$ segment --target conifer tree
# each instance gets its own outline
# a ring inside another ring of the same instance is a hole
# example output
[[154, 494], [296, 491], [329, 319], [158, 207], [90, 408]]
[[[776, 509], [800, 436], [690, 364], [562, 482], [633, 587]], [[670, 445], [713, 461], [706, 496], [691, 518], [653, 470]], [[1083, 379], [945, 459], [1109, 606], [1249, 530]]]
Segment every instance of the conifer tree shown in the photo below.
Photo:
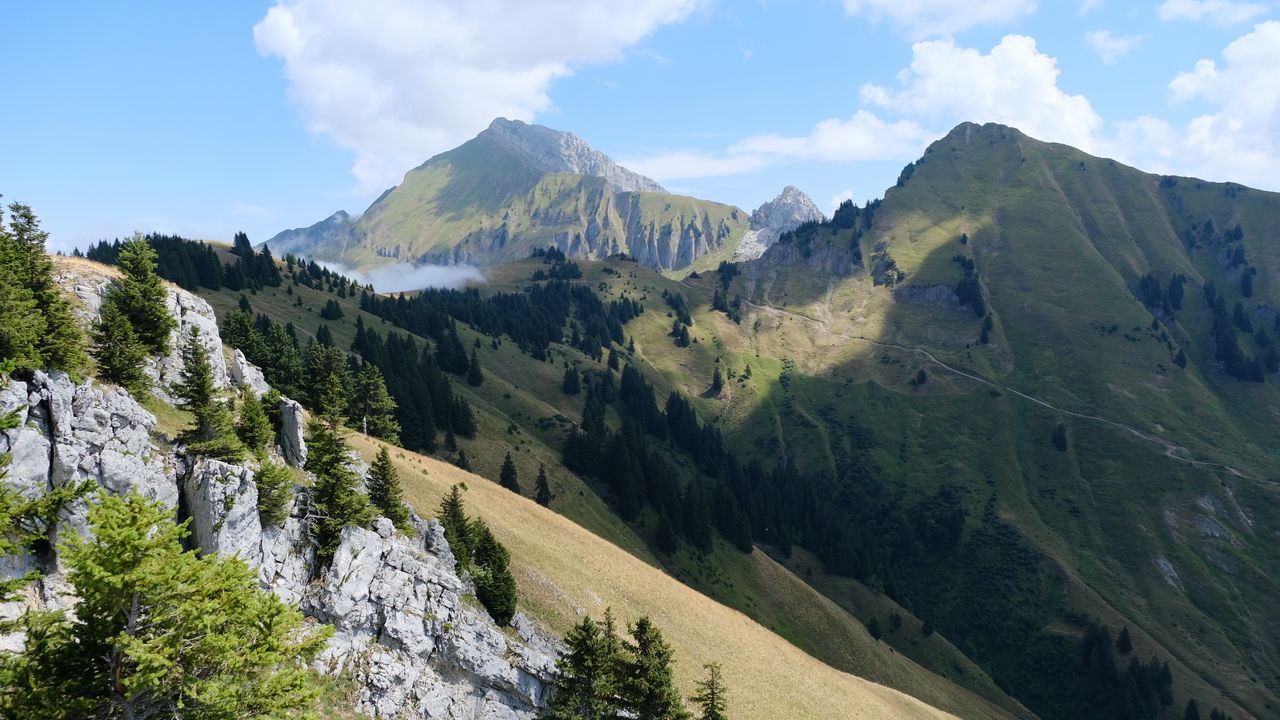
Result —
[[1133, 650], [1133, 646], [1130, 634], [1126, 625], [1122, 630], [1116, 641], [1116, 650], [1123, 655], [1129, 654]]
[[320, 394], [320, 405], [317, 409], [318, 416], [308, 422], [306, 440], [308, 455], [305, 468], [317, 477], [312, 493], [314, 518], [312, 534], [317, 546], [317, 561], [324, 565], [331, 561], [340, 541], [342, 530], [349, 525], [363, 525], [373, 519], [374, 512], [367, 498], [357, 490], [357, 477], [347, 464], [349, 450], [341, 434], [340, 421], [345, 395], [339, 379], [331, 374]]
[[243, 394], [240, 416], [236, 431], [239, 438], [250, 451], [256, 453], [262, 451], [272, 440], [274, 433], [261, 401], [251, 390], [246, 389]]
[[352, 421], [359, 424], [363, 432], [395, 445], [400, 442], [400, 426], [396, 418], [397, 403], [388, 392], [383, 375], [379, 368], [371, 363], [366, 362], [356, 376], [353, 383], [354, 387], [349, 415]]
[[403, 500], [398, 473], [393, 464], [387, 447], [383, 445], [370, 469], [367, 480], [370, 501], [384, 517], [392, 521], [396, 528], [410, 535], [413, 530], [408, 509]]
[[581, 391], [581, 385], [578, 372], [575, 367], [569, 366], [565, 371], [562, 386], [563, 393], [567, 395], [578, 395]]
[[292, 497], [293, 489], [292, 477], [286, 466], [263, 460], [255, 477], [258, 494], [257, 506], [260, 520], [263, 526], [277, 525], [288, 517], [288, 504]]
[[473, 348], [470, 358], [467, 374], [467, 381], [470, 386], [477, 387], [483, 383], [484, 377], [480, 364], [476, 350]]
[[500, 471], [500, 485], [505, 488], [517, 494], [521, 494], [521, 488], [518, 479], [518, 473], [510, 453], [508, 451]]
[[1184, 711], [1183, 720], [1201, 720], [1201, 716], [1196, 701], [1194, 699], [1189, 699]]
[[464, 449], [460, 449], [454, 461], [455, 466], [465, 471], [470, 472], [472, 469]]
[[686, 720], [691, 716], [684, 707], [675, 684], [671, 665], [673, 652], [669, 644], [664, 640], [660, 631], [648, 617], [641, 617], [631, 628], [631, 641], [626, 644], [627, 658], [625, 674], [621, 677], [623, 708], [638, 720]]
[[509, 553], [496, 539], [487, 524], [480, 518], [470, 522], [470, 535], [472, 542], [472, 573], [476, 588], [477, 597], [495, 622], [501, 627], [510, 624], [516, 610], [517, 588], [515, 581], [509, 570]]
[[0, 716], [62, 720], [95, 717], [146, 718], [173, 717], [178, 707], [185, 718], [288, 718], [311, 707], [319, 692], [308, 664], [322, 648], [330, 631], [308, 629], [299, 612], [258, 587], [257, 573], [238, 559], [212, 554], [202, 557], [181, 547], [187, 524], [174, 524], [171, 509], [133, 494], [125, 497], [104, 494], [89, 513], [90, 534], [70, 537], [60, 554], [77, 598], [74, 621], [62, 613], [28, 613], [22, 622], [26, 635], [25, 650], [4, 664]]
[[702, 709], [698, 720], [727, 720], [727, 712], [726, 691], [723, 683], [720, 665], [716, 663], [711, 663], [703, 666], [707, 673], [706, 679], [697, 683], [697, 691], [691, 699]]
[[549, 507], [552, 496], [547, 476], [544, 468], [540, 463], [538, 476], [536, 481], [535, 494], [536, 503], [544, 507]]
[[193, 413], [195, 422], [194, 426], [182, 434], [182, 438], [195, 453], [223, 459], [235, 460], [243, 456], [244, 446], [236, 435], [231, 415], [222, 402], [214, 385], [211, 365], [206, 351], [199, 341], [199, 331], [194, 329], [182, 347], [183, 368], [180, 377], [180, 383], [174, 388], [176, 396], [184, 402], [184, 407]]
[[44, 368], [63, 369], [74, 376], [86, 365], [82, 335], [74, 320], [69, 302], [59, 289], [54, 279], [52, 262], [46, 252], [47, 233], [40, 228], [38, 218], [28, 206], [13, 202], [9, 205], [10, 215], [6, 227], [4, 212], [0, 208], [0, 361], [7, 360], [17, 369], [29, 371]]
[[141, 397], [149, 390], [150, 382], [143, 370], [147, 354], [146, 349], [138, 339], [131, 324], [121, 309], [113, 293], [109, 292], [103, 302], [99, 318], [93, 327], [93, 339], [95, 346], [92, 353], [97, 365], [97, 374], [101, 379], [118, 384], [136, 397]]
[[610, 652], [608, 642], [599, 625], [589, 617], [584, 617], [582, 621], [573, 627], [564, 639], [566, 650], [558, 659], [550, 707], [552, 720], [600, 720], [618, 717], [617, 697], [618, 691], [615, 671], [616, 657]]
[[465, 513], [465, 509], [461, 494], [461, 488], [460, 484], [454, 484], [441, 503], [438, 513], [438, 520], [442, 525], [446, 539], [456, 559], [460, 565], [460, 571], [469, 564], [470, 552], [470, 528]]
[[135, 233], [133, 237], [122, 244], [117, 263], [123, 275], [118, 287], [121, 308], [129, 320], [142, 343], [155, 353], [163, 355], [169, 353], [169, 336], [177, 324], [167, 308], [168, 292], [156, 271], [156, 252], [140, 233]]
[[709, 392], [714, 397], [719, 396], [723, 388], [724, 382], [722, 374], [719, 365], [714, 368], [712, 381]]

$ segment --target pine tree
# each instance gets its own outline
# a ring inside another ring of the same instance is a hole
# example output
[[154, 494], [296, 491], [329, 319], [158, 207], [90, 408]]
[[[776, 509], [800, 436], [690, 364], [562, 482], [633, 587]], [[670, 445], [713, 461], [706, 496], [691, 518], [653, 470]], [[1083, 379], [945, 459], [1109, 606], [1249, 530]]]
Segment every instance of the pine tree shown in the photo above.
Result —
[[562, 386], [563, 393], [570, 396], [579, 394], [581, 391], [581, 386], [578, 372], [576, 368], [571, 366], [565, 370]]
[[388, 443], [400, 444], [400, 426], [396, 418], [397, 403], [388, 392], [383, 375], [379, 368], [371, 363], [366, 362], [354, 379], [354, 387], [349, 415], [352, 421], [358, 423], [365, 434], [372, 435]]
[[260, 521], [264, 527], [276, 525], [284, 521], [288, 516], [288, 505], [293, 493], [293, 483], [291, 474], [285, 466], [264, 460], [254, 478], [258, 493], [257, 507]]
[[442, 525], [446, 539], [459, 565], [459, 572], [469, 564], [471, 540], [470, 531], [461, 494], [461, 486], [455, 483], [441, 503], [438, 513], [438, 520]]
[[370, 501], [384, 517], [392, 521], [396, 528], [408, 534], [412, 534], [413, 530], [408, 508], [404, 503], [398, 473], [393, 464], [387, 447], [383, 445], [370, 469], [367, 480]]
[[133, 237], [122, 244], [117, 264], [123, 275], [118, 287], [120, 305], [142, 343], [155, 353], [163, 355], [169, 353], [169, 336], [178, 325], [167, 309], [168, 292], [156, 271], [156, 252], [140, 233], [135, 233]]
[[478, 387], [483, 383], [484, 377], [480, 364], [476, 350], [473, 348], [470, 358], [467, 374], [467, 384], [473, 387]]
[[608, 641], [597, 623], [589, 617], [585, 617], [564, 637], [565, 650], [557, 661], [549, 718], [553, 720], [600, 720], [618, 717], [617, 697], [616, 656], [610, 652]]
[[547, 476], [544, 468], [540, 463], [535, 489], [535, 499], [538, 504], [544, 507], [549, 507], [552, 496]]
[[22, 622], [26, 635], [25, 649], [5, 664], [3, 681], [7, 692], [0, 697], [0, 716], [62, 720], [92, 717], [151, 718], [172, 717], [178, 707], [184, 717], [219, 718], [287, 718], [311, 708], [319, 693], [309, 664], [323, 647], [330, 630], [308, 628], [301, 614], [258, 586], [257, 573], [238, 559], [183, 551], [186, 524], [174, 524], [171, 509], [133, 494], [125, 497], [104, 494], [89, 513], [90, 533], [69, 538], [60, 554], [77, 598], [74, 621], [62, 613], [28, 613]]
[[508, 451], [500, 471], [500, 485], [505, 488], [517, 494], [521, 494], [521, 488], [518, 479], [518, 473], [510, 453]]
[[349, 449], [341, 435], [340, 422], [345, 393], [338, 378], [331, 375], [320, 393], [321, 401], [317, 411], [320, 415], [308, 422], [306, 441], [308, 455], [305, 468], [316, 476], [312, 496], [314, 517], [312, 534], [317, 546], [317, 562], [326, 566], [332, 559], [340, 542], [342, 530], [349, 525], [363, 525], [373, 519], [374, 512], [367, 498], [358, 491], [356, 474], [347, 466]]
[[460, 449], [454, 461], [455, 466], [462, 470], [470, 472], [472, 469], [464, 449]]
[[509, 553], [495, 538], [487, 524], [480, 518], [470, 522], [470, 535], [472, 543], [472, 573], [476, 588], [477, 598], [500, 627], [510, 624], [516, 610], [517, 588], [515, 581], [509, 570]]
[[251, 390], [246, 389], [243, 394], [240, 416], [236, 431], [239, 438], [250, 451], [255, 453], [263, 450], [273, 439], [274, 431], [261, 402]]
[[648, 617], [641, 617], [631, 628], [631, 641], [626, 644], [627, 656], [626, 669], [621, 679], [623, 706], [636, 720], [687, 720], [690, 716], [683, 706], [680, 695], [675, 685], [671, 664], [673, 651], [663, 638], [661, 633]]
[[1189, 699], [1184, 711], [1183, 720], [1201, 720], [1201, 716], [1196, 701], [1193, 699]]
[[222, 459], [235, 460], [243, 457], [244, 447], [236, 435], [231, 415], [223, 404], [214, 385], [212, 369], [207, 352], [199, 340], [199, 331], [194, 329], [182, 347], [183, 366], [180, 377], [180, 382], [174, 389], [176, 396], [184, 402], [184, 407], [194, 415], [195, 425], [182, 434], [182, 438], [193, 452]]
[[1126, 625], [1122, 630], [1116, 641], [1116, 649], [1121, 655], [1126, 655], [1133, 651], [1133, 646], [1130, 634]]
[[75, 376], [88, 362], [83, 349], [83, 338], [73, 316], [70, 303], [60, 290], [53, 276], [53, 264], [46, 252], [47, 233], [40, 228], [38, 218], [28, 206], [12, 202], [7, 228], [0, 208], [0, 340], [0, 361], [9, 360], [16, 369], [30, 371], [42, 368], [62, 369]]
[[1187, 364], [1187, 358], [1184, 349], [1180, 348], [1173, 359], [1174, 364], [1181, 368], [1185, 368]]
[[92, 353], [97, 365], [97, 374], [101, 379], [118, 384], [139, 399], [149, 391], [150, 381], [144, 371], [147, 350], [138, 339], [131, 324], [119, 306], [114, 293], [109, 292], [103, 301], [99, 318], [93, 328], [93, 339], [95, 346]]
[[702, 709], [698, 720], [727, 720], [727, 713], [726, 690], [723, 683], [720, 665], [716, 663], [711, 663], [703, 666], [707, 673], [707, 679], [697, 682], [697, 691], [691, 699]]
[[712, 381], [709, 392], [711, 396], [718, 397], [723, 389], [724, 383], [723, 376], [718, 365], [714, 368]]

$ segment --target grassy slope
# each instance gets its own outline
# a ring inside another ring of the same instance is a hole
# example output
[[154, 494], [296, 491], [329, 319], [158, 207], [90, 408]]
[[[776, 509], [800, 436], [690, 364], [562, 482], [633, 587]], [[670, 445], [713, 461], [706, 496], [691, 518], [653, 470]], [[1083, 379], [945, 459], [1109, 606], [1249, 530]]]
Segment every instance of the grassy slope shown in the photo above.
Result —
[[[565, 632], [584, 612], [599, 617], [610, 606], [618, 617], [631, 620], [645, 614], [653, 618], [675, 648], [677, 680], [686, 693], [700, 675], [702, 663], [721, 662], [730, 689], [732, 714], [742, 718], [906, 718], [947, 717], [943, 713], [895, 691], [835, 670], [809, 656], [739, 613], [724, 607], [556, 513], [506, 491], [495, 484], [439, 461], [397, 451], [393, 456], [402, 477], [407, 500], [429, 514], [453, 483], [466, 483], [468, 511], [484, 518], [511, 552], [523, 608], [558, 632]], [[353, 445], [368, 457], [377, 450], [376, 442], [361, 436], [352, 436]]]
[[[890, 191], [861, 247], [869, 259], [879, 246], [889, 250], [911, 285], [954, 284], [960, 276], [954, 253], [975, 257], [996, 323], [991, 346], [975, 345], [979, 324], [969, 312], [896, 303], [861, 272], [830, 285], [802, 258], [789, 265], [769, 256], [736, 287], [744, 293], [814, 320], [810, 322], [764, 309], [750, 311], [739, 329], [706, 312], [697, 317], [705, 341], [718, 342], [727, 361], [768, 370], [705, 409], [734, 428], [742, 449], [786, 450], [816, 473], [832, 468], [843, 443], [837, 430], [852, 423], [874, 428], [882, 443], [870, 453], [887, 482], [927, 494], [943, 476], [967, 487], [971, 514], [994, 493], [1002, 516], [1020, 528], [1065, 575], [1067, 607], [1137, 631], [1140, 655], [1169, 653], [1179, 685], [1240, 715], [1266, 716], [1277, 704], [1276, 556], [1269, 546], [1278, 526], [1275, 478], [1277, 388], [1233, 381], [1213, 368], [1198, 286], [1206, 278], [1238, 297], [1232, 279], [1214, 257], [1184, 252], [1178, 237], [1186, 218], [1173, 211], [1156, 178], [1059, 146], [1042, 145], [1000, 128], [962, 128], [934, 146], [906, 186]], [[1277, 306], [1273, 275], [1279, 249], [1268, 235], [1280, 216], [1277, 195], [1248, 191], [1230, 199], [1224, 186], [1184, 180], [1177, 185], [1186, 217], [1212, 217], [1219, 228], [1242, 222], [1251, 261], [1262, 269], [1252, 302]], [[935, 356], [1063, 407], [1116, 420], [1174, 440], [1194, 456], [1231, 464], [1252, 480], [1189, 467], [1123, 430], [1057, 413], [946, 373], [916, 354], [870, 346], [829, 332], [930, 349]], [[1171, 271], [1188, 275], [1187, 298], [1170, 333], [1186, 344], [1191, 363], [1185, 372], [1173, 367], [1168, 349], [1145, 330], [1152, 319], [1129, 290], [1149, 270], [1166, 282]], [[695, 388], [711, 370], [704, 352], [663, 365], [673, 384]], [[791, 356], [808, 376], [781, 392], [771, 357]], [[1058, 421], [1067, 426], [1073, 445], [1066, 454], [1051, 450], [1047, 438]], [[816, 243], [811, 259], [849, 242], [848, 235]], [[917, 391], [905, 382], [922, 366], [930, 372], [930, 383]], [[1167, 581], [1155, 561], [1170, 560], [1180, 577]], [[1123, 329], [1112, 336], [1096, 329], [1114, 323]], [[1226, 539], [1205, 536], [1216, 523]], [[972, 239], [966, 248], [957, 241], [963, 231]]]
[[[571, 348], [552, 346], [552, 362], [537, 363], [506, 341], [495, 349], [486, 337], [478, 350], [486, 378], [480, 388], [454, 383], [475, 408], [481, 429], [475, 440], [458, 439], [477, 474], [495, 479], [506, 452], [512, 453], [526, 495], [531, 496], [539, 464], [546, 467], [554, 495], [553, 509], [654, 567], [666, 567], [691, 585], [741, 611], [831, 666], [886, 684], [965, 717], [996, 717], [1026, 711], [1005, 695], [975, 666], [961, 676], [949, 670], [954, 666], [972, 666], [957, 651], [925, 669], [894, 651], [892, 644], [874, 642], [861, 625], [868, 615], [852, 616], [758, 551], [748, 558], [721, 545], [709, 561], [698, 562], [683, 553], [673, 559], [657, 557], [636, 529], [621, 522], [593, 489], [560, 466], [559, 448], [571, 423], [580, 418], [582, 399], [560, 393], [564, 362], [598, 370], [604, 367]], [[680, 285], [633, 263], [611, 262], [586, 264], [584, 282], [597, 286], [603, 281], [609, 294], [649, 295], [649, 311], [628, 325], [627, 332], [635, 332], [646, 365], [679, 356], [669, 353], [645, 354], [646, 343], [658, 351], [670, 341], [657, 339], [670, 325], [660, 298], [662, 288], [681, 289]], [[319, 309], [334, 295], [296, 285], [291, 296], [284, 286], [246, 295], [257, 312], [292, 321], [304, 342], [320, 326]], [[367, 327], [383, 332], [395, 331], [380, 319], [359, 310], [355, 298], [338, 299], [346, 314], [340, 321], [328, 323], [339, 347], [350, 345], [356, 317], [362, 317]], [[491, 268], [487, 291], [523, 286], [540, 262], [528, 261]], [[240, 294], [227, 290], [202, 292], [219, 314], [235, 307]], [[671, 389], [662, 373], [649, 373], [662, 398]], [[478, 335], [464, 325], [458, 329], [464, 345], [471, 348]], [[957, 685], [940, 681], [929, 670], [955, 677]], [[623, 276], [605, 274], [604, 266], [616, 268]]]

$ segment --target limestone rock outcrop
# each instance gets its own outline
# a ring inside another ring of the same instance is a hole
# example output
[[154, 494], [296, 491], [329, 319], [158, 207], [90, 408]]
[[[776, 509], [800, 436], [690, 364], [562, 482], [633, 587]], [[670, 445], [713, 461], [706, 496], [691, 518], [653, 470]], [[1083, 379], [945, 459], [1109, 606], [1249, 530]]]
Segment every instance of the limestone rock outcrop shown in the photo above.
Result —
[[237, 348], [233, 351], [231, 363], [229, 367], [230, 377], [232, 384], [239, 388], [253, 393], [255, 397], [260, 398], [267, 393], [270, 389], [262, 370], [248, 361], [241, 350]]

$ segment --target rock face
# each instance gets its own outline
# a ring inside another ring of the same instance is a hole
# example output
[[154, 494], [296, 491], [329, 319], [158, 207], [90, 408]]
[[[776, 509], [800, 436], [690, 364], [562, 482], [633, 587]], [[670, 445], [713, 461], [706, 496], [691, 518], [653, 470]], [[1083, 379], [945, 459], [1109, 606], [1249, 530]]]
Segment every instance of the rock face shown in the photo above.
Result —
[[486, 134], [537, 169], [551, 173], [567, 173], [604, 178], [613, 192], [632, 192], [637, 191], [666, 193], [665, 189], [655, 181], [621, 166], [574, 134], [504, 118], [496, 118], [482, 134]]
[[784, 233], [793, 230], [805, 222], [821, 222], [825, 216], [811, 199], [796, 187], [788, 185], [776, 198], [763, 204], [752, 213], [750, 219], [751, 230], [745, 235], [734, 254], [734, 261], [757, 259]]
[[[288, 519], [276, 526], [261, 526], [253, 470], [248, 466], [161, 453], [150, 442], [156, 419], [121, 389], [103, 389], [89, 382], [77, 386], [64, 374], [37, 374], [30, 382], [10, 381], [0, 389], [0, 411], [17, 410], [20, 426], [0, 434], [0, 451], [13, 454], [6, 481], [25, 496], [36, 497], [60, 486], [87, 481], [111, 493], [139, 492], [191, 517], [194, 545], [202, 552], [238, 557], [259, 570], [259, 583], [321, 622], [333, 624], [336, 632], [318, 663], [322, 670], [355, 678], [359, 710], [374, 718], [461, 718], [491, 720], [532, 720], [544, 710], [557, 650], [556, 640], [538, 631], [526, 617], [518, 616], [514, 638], [496, 627], [482, 609], [464, 599], [471, 586], [455, 572], [455, 562], [439, 523], [414, 517], [415, 537], [398, 534], [387, 519], [377, 519], [372, 529], [347, 527], [332, 566], [318, 569], [307, 531], [308, 502], [305, 488], [296, 488]], [[0, 607], [0, 618], [14, 618], [25, 609], [69, 608], [75, 604], [56, 556], [5, 557], [0, 572], [12, 578], [37, 568], [47, 576], [28, 588], [21, 602]], [[53, 541], [69, 532], [85, 532], [87, 505], [83, 500], [66, 509], [52, 528]], [[18, 649], [21, 635], [0, 636], [0, 648]]]
[[247, 361], [242, 351], [238, 348], [233, 351], [232, 361], [229, 368], [231, 381], [237, 387], [252, 392], [254, 396], [260, 398], [268, 392], [270, 388], [261, 369]]
[[304, 437], [305, 433], [305, 421], [302, 406], [296, 401], [282, 397], [278, 409], [281, 419], [281, 427], [279, 438], [281, 453], [286, 463], [294, 467], [304, 467], [307, 457], [307, 450]]
[[[179, 381], [183, 365], [181, 354], [182, 345], [193, 331], [198, 331], [201, 344], [209, 355], [215, 386], [221, 389], [229, 388], [230, 382], [215, 313], [207, 301], [187, 291], [170, 284], [168, 288], [167, 306], [170, 313], [177, 321], [177, 327], [169, 337], [170, 352], [166, 356], [149, 358], [145, 370], [152, 383], [152, 393], [167, 403], [177, 404], [171, 393], [174, 385]], [[62, 260], [55, 264], [55, 277], [61, 287], [67, 288], [76, 300], [76, 313], [86, 326], [97, 320], [104, 295], [118, 275], [115, 271], [92, 263]]]

